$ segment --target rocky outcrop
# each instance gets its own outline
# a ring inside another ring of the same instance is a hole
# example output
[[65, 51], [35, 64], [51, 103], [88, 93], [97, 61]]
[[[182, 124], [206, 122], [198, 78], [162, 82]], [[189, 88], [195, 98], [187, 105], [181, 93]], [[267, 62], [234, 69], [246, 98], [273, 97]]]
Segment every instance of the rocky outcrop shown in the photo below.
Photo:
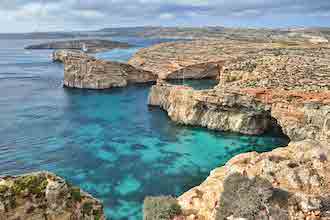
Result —
[[[216, 169], [212, 171], [207, 179], [200, 185], [190, 190], [178, 198], [179, 202], [185, 213], [185, 219], [199, 219], [210, 220], [216, 219], [217, 213], [219, 209], [219, 201], [224, 190], [224, 182], [227, 177], [234, 173], [239, 173], [250, 178], [257, 177], [265, 179], [272, 183], [273, 188], [270, 200], [263, 208], [254, 210], [254, 216], [252, 219], [324, 219], [330, 219], [330, 209], [329, 205], [330, 187], [329, 165], [330, 150], [328, 145], [312, 140], [306, 140], [299, 142], [293, 142], [284, 148], [279, 148], [271, 152], [259, 154], [255, 152], [238, 155], [232, 159], [224, 166]], [[244, 216], [232, 216], [223, 216], [217, 219], [237, 219]], [[249, 204], [241, 204], [241, 206], [246, 206]]]
[[15, 220], [13, 219], [36, 220], [50, 219], [55, 220], [70, 220], [74, 219], [85, 220], [105, 220], [102, 203], [94, 198], [90, 195], [71, 185], [61, 178], [49, 172], [40, 172], [17, 176], [4, 176], [0, 177], [0, 219], [4, 219]]
[[318, 58], [317, 62], [312, 57], [278, 55], [264, 55], [255, 57], [235, 59], [224, 66], [220, 79], [220, 85], [213, 90], [197, 91], [187, 87], [174, 86], [162, 83], [155, 85], [151, 90], [148, 104], [160, 106], [168, 112], [169, 117], [173, 120], [184, 124], [204, 126], [210, 129], [239, 132], [245, 134], [260, 134], [275, 128], [281, 127], [291, 140], [302, 140], [307, 138], [318, 139], [322, 136], [327, 128], [323, 121], [329, 117], [330, 83], [330, 66], [327, 60]]
[[165, 84], [162, 85], [158, 84], [151, 88], [149, 99], [149, 104], [155, 106], [160, 106], [166, 111], [172, 120], [182, 124], [203, 126], [213, 130], [230, 131], [253, 135], [261, 134], [272, 128], [276, 125], [271, 118], [268, 112], [268, 108], [258, 101], [252, 99], [252, 97], [244, 96], [234, 92], [228, 93], [221, 93], [217, 91], [197, 91], [189, 87], [180, 86], [176, 86]]
[[150, 72], [139, 69], [127, 64], [116, 62], [100, 60], [90, 56], [84, 54], [73, 52], [69, 52], [62, 54], [62, 52], [58, 52], [56, 56], [60, 59], [64, 61], [64, 85], [68, 87], [76, 88], [95, 89], [106, 89], [116, 87], [124, 87], [128, 84], [133, 83], [142, 83], [153, 82], [157, 80], [157, 76]]
[[58, 41], [28, 46], [24, 48], [27, 49], [61, 49], [82, 50], [86, 50], [85, 52], [91, 53], [95, 53], [99, 52], [106, 51], [117, 48], [129, 48], [133, 46], [127, 43], [119, 42], [106, 40], [92, 39], [82, 39], [80, 40]]
[[[184, 214], [176, 219], [201, 219], [205, 220], [234, 219], [330, 219], [329, 197], [330, 193], [329, 159], [330, 155], [330, 76], [329, 49], [325, 47], [269, 49], [261, 50], [258, 54], [246, 55], [228, 60], [224, 63], [220, 75], [220, 84], [214, 89], [201, 91], [197, 91], [189, 87], [170, 85], [162, 81], [152, 87], [149, 98], [149, 104], [159, 106], [168, 112], [169, 117], [173, 120], [183, 124], [203, 126], [211, 129], [240, 132], [246, 134], [259, 134], [276, 129], [288, 136], [291, 142], [287, 147], [277, 149], [271, 152], [259, 154], [255, 152], [239, 155], [228, 162], [225, 166], [215, 169], [202, 184], [188, 191], [178, 198]], [[250, 218], [230, 211], [228, 216], [221, 216], [219, 210], [223, 209], [221, 199], [228, 188], [224, 186], [228, 177], [234, 173], [238, 173], [252, 180], [257, 177], [269, 181], [273, 187], [267, 191], [267, 201], [252, 203], [246, 202], [239, 205], [242, 209], [247, 208], [254, 216]]]

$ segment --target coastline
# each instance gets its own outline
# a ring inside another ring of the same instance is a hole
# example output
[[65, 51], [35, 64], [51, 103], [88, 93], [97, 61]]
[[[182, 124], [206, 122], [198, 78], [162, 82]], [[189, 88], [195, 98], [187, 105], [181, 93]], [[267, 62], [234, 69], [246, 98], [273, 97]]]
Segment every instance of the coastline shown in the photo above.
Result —
[[[183, 59], [167, 59], [173, 56], [173, 52], [161, 54], [164, 50], [169, 48], [167, 43], [141, 50], [129, 61], [131, 65], [108, 62], [93, 58], [82, 53], [64, 58], [67, 78], [73, 72], [74, 80], [67, 80], [68, 87], [102, 89], [117, 87], [111, 83], [105, 86], [98, 83], [113, 79], [118, 76], [112, 67], [119, 65], [121, 80], [120, 86], [126, 86], [128, 82], [134, 83], [157, 82], [151, 89], [149, 97], [149, 104], [164, 109], [172, 120], [180, 124], [202, 127], [218, 131], [232, 131], [250, 135], [259, 135], [271, 130], [287, 136], [292, 140], [287, 147], [275, 149], [274, 151], [258, 154], [254, 152], [239, 155], [233, 158], [224, 166], [213, 170], [205, 181], [177, 198], [184, 212], [183, 218], [215, 220], [223, 188], [223, 183], [230, 174], [237, 172], [252, 178], [261, 176], [272, 182], [274, 188], [283, 190], [297, 198], [295, 204], [280, 211], [293, 218], [293, 213], [306, 219], [311, 216], [322, 217], [326, 214], [322, 211], [325, 198], [322, 194], [330, 193], [324, 183], [330, 182], [327, 172], [329, 154], [330, 122], [329, 105], [330, 101], [328, 64], [329, 47], [325, 44], [316, 45], [304, 44], [292, 46], [273, 44], [251, 44], [244, 41], [243, 48], [233, 43], [226, 48], [217, 41], [213, 42], [224, 50], [215, 55], [207, 56], [208, 50], [204, 50], [212, 45], [212, 41], [208, 41], [168, 43], [174, 48], [185, 49], [176, 54]], [[190, 87], [170, 85], [156, 77], [166, 75], [165, 80], [173, 78], [180, 79], [186, 70], [195, 70], [202, 68], [194, 78], [198, 79], [211, 69], [210, 78], [220, 80], [220, 84], [213, 89], [198, 91]], [[182, 55], [190, 46], [192, 51], [196, 49], [195, 54]], [[86, 77], [90, 80], [87, 85], [76, 81]], [[148, 72], [148, 77], [140, 76], [140, 72]], [[214, 56], [218, 58], [214, 69]], [[201, 45], [205, 46], [203, 50], [197, 50]], [[151, 65], [157, 73], [150, 70]], [[235, 46], [240, 49], [235, 52]], [[145, 59], [139, 59], [145, 55]], [[198, 60], [202, 57], [206, 60]], [[83, 71], [87, 69], [94, 71]]]

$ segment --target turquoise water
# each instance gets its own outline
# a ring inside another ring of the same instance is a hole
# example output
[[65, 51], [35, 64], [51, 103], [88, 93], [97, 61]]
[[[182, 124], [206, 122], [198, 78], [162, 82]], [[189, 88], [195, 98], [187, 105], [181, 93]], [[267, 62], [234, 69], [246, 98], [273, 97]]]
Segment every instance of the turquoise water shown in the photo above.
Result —
[[145, 195], [159, 195], [163, 194], [178, 195], [201, 182], [208, 174], [210, 170], [225, 163], [229, 159], [236, 154], [253, 150], [268, 151], [287, 142], [284, 138], [270, 136], [252, 137], [229, 133], [213, 132], [197, 128], [179, 126], [169, 120], [165, 112], [157, 108], [149, 108], [146, 103], [150, 85], [131, 86], [127, 88], [101, 91], [66, 89], [62, 88], [63, 65], [51, 63], [50, 58], [51, 51], [39, 51], [27, 52], [23, 50], [24, 46], [36, 42], [0, 40], [0, 87], [1, 91], [0, 102], [0, 171], [1, 175], [21, 173], [40, 170], [49, 170], [65, 178], [104, 202], [106, 213], [109, 218], [117, 220], [130, 219], [141, 219], [141, 205]]

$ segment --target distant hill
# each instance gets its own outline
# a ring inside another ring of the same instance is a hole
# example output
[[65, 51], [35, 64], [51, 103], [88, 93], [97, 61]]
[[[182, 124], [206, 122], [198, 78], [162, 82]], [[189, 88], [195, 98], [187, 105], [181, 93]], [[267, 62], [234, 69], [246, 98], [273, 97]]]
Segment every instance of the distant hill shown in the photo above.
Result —
[[106, 40], [92, 39], [82, 39], [80, 40], [56, 41], [40, 44], [27, 46], [25, 49], [67, 49], [82, 50], [86, 50], [86, 52], [94, 53], [98, 52], [105, 51], [117, 48], [128, 48], [134, 46], [127, 43]]
[[66, 32], [52, 32], [17, 34], [0, 34], [0, 39], [48, 39], [71, 38], [107, 38], [124, 36], [127, 37], [161, 38], [188, 39], [200, 39], [211, 38], [231, 40], [241, 40], [257, 42], [289, 41], [308, 41], [311, 39], [315, 41], [325, 41], [330, 40], [330, 28], [290, 28], [278, 29], [262, 28], [258, 29], [254, 28], [230, 28], [218, 26], [219, 27], [154, 27], [150, 26], [148, 27], [140, 27], [106, 28], [94, 31]]

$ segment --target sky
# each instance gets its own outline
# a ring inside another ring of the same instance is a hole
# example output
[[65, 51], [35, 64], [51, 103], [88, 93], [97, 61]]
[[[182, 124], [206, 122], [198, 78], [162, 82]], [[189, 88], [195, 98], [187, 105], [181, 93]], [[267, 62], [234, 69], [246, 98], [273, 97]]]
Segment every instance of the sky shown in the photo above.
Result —
[[241, 27], [291, 27], [330, 26], [330, 0], [0, 0], [0, 25], [2, 33], [45, 31], [63, 31], [94, 30], [109, 27], [154, 26], [218, 26]]

